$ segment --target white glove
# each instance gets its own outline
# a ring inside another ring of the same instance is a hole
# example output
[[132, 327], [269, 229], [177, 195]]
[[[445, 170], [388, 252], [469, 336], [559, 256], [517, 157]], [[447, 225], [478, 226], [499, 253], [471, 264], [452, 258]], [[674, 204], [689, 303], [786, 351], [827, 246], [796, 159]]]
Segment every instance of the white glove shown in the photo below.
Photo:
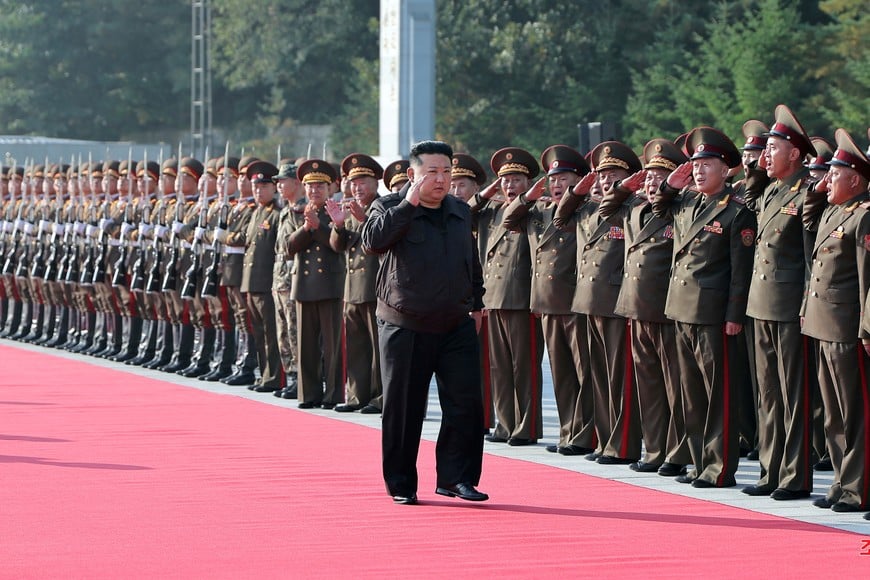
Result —
[[225, 243], [229, 233], [226, 229], [217, 228], [214, 233], [214, 237], [221, 243]]
[[3, 220], [2, 223], [2, 227], [0, 227], [0, 231], [4, 232], [8, 232], [7, 233], [11, 231], [10, 222]]
[[108, 231], [112, 226], [114, 224], [114, 220], [110, 218], [102, 218], [99, 222], [99, 226], [100, 230], [104, 231]]
[[86, 228], [86, 224], [83, 222], [76, 221], [74, 224], [74, 233], [81, 235], [85, 234]]
[[16, 218], [14, 222], [14, 227], [18, 228], [19, 230], [23, 230], [25, 227], [26, 223], [23, 219], [17, 218]]
[[174, 221], [172, 225], [172, 232], [176, 234], [176, 235], [180, 235], [181, 234], [184, 227], [184, 223], [179, 221]]
[[64, 234], [65, 230], [65, 225], [60, 223], [53, 223], [52, 226], [52, 230], [54, 234], [58, 236], [62, 236]]
[[194, 239], [198, 241], [202, 240], [204, 236], [206, 231], [205, 228], [204, 228], [197, 226], [194, 231]]
[[160, 239], [165, 240], [169, 231], [167, 227], [162, 225], [155, 225], [155, 237]]
[[129, 237], [129, 233], [135, 229], [135, 225], [125, 222], [121, 224], [120, 234], [121, 238], [126, 239]]
[[85, 232], [86, 236], [91, 237], [95, 237], [98, 231], [99, 231], [97, 227], [89, 224], [87, 224], [85, 228]]
[[49, 230], [53, 222], [52, 222], [45, 220], [40, 220], [38, 224], [38, 229], [39, 235]]
[[33, 234], [34, 230], [34, 225], [28, 222], [24, 222], [23, 229], [23, 230], [25, 234], [29, 235]]
[[140, 222], [138, 228], [141, 236], [146, 237], [150, 235], [154, 227], [145, 222]]

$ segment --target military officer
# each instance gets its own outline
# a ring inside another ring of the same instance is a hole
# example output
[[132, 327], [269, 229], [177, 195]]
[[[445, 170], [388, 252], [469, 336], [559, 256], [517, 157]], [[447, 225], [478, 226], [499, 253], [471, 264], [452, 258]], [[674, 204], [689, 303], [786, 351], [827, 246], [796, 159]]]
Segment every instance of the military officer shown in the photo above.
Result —
[[543, 436], [542, 419], [542, 384], [543, 335], [540, 319], [530, 311], [532, 270], [530, 244], [526, 231], [526, 220], [518, 219], [509, 226], [505, 216], [512, 202], [529, 188], [530, 181], [541, 172], [537, 161], [526, 149], [507, 147], [495, 152], [490, 161], [491, 169], [499, 178], [500, 200], [494, 200], [497, 188], [487, 188], [473, 201], [472, 212], [476, 219], [478, 232], [485, 231], [485, 247], [481, 253], [485, 292], [484, 297], [490, 365], [489, 372], [496, 423], [493, 433], [485, 437], [487, 441], [518, 446], [535, 444]]
[[643, 459], [628, 466], [639, 472], [657, 472], [663, 476], [679, 476], [691, 460], [686, 439], [678, 368], [673, 363], [677, 357], [674, 324], [664, 314], [673, 249], [673, 227], [669, 222], [653, 215], [651, 205], [655, 192], [677, 166], [687, 161], [687, 157], [674, 143], [666, 139], [653, 139], [646, 144], [643, 151], [644, 171], [633, 175], [608, 191], [599, 206], [599, 214], [613, 225], [622, 226], [625, 233], [625, 257], [624, 276], [615, 307], [614, 312], [630, 320], [631, 355], [636, 382], [644, 452]]
[[344, 338], [342, 342], [345, 354], [346, 395], [345, 402], [336, 405], [335, 410], [339, 412], [352, 412], [357, 410], [365, 414], [380, 414], [382, 407], [382, 388], [376, 317], [375, 318], [376, 299], [375, 288], [379, 259], [376, 255], [367, 253], [362, 249], [360, 233], [377, 195], [378, 182], [383, 176], [383, 168], [372, 158], [366, 154], [355, 153], [345, 157], [341, 164], [341, 172], [345, 174], [353, 197], [339, 202], [327, 199], [326, 208], [332, 220], [333, 226], [329, 240], [330, 247], [336, 252], [344, 254], [347, 271], [344, 292]]
[[583, 176], [591, 173], [588, 164], [578, 152], [564, 145], [554, 145], [543, 152], [540, 161], [547, 173], [546, 181], [550, 196], [543, 197], [545, 180], [540, 180], [526, 192], [520, 193], [510, 204], [505, 216], [505, 228], [519, 228], [526, 233], [533, 256], [530, 310], [541, 318], [543, 335], [549, 357], [560, 427], [557, 444], [547, 446], [547, 451], [568, 456], [587, 455], [595, 445], [592, 392], [588, 374], [587, 317], [572, 311], [571, 304], [576, 286], [576, 238], [574, 221], [568, 220], [561, 226], [556, 218], [557, 207]]
[[394, 193], [399, 192], [409, 180], [407, 173], [409, 162], [408, 160], [400, 159], [389, 164], [384, 171], [383, 182], [389, 192]]
[[726, 182], [730, 169], [740, 164], [740, 153], [727, 136], [710, 127], [698, 127], [688, 134], [685, 146], [692, 162], [678, 166], [655, 196], [653, 211], [657, 217], [673, 219], [674, 255], [665, 313], [676, 325], [678, 362], [681, 375], [686, 430], [693, 466], [687, 474], [678, 476], [676, 481], [700, 488], [734, 486], [739, 453], [737, 431], [734, 424], [736, 408], [732, 385], [728, 381], [728, 338], [739, 335], [745, 322], [745, 309], [751, 274], [751, 264], [755, 233], [754, 215], [732, 196], [732, 189]]
[[338, 174], [330, 164], [321, 159], [309, 159], [298, 167], [297, 176], [303, 184], [308, 202], [303, 215], [289, 241], [289, 249], [295, 256], [293, 265], [291, 298], [296, 301], [299, 378], [298, 395], [300, 409], [318, 406], [329, 409], [345, 401], [340, 361], [341, 301], [344, 282], [344, 266], [342, 257], [329, 246], [331, 223], [325, 205], [331, 185], [337, 180]]
[[260, 373], [260, 380], [247, 388], [256, 392], [274, 392], [283, 386], [283, 370], [277, 344], [277, 332], [274, 301], [272, 295], [272, 274], [274, 267], [279, 214], [276, 197], [276, 187], [273, 180], [279, 169], [267, 161], [257, 161], [248, 166], [247, 171], [258, 206], [250, 221], [246, 237], [246, 248], [242, 280], [240, 291], [246, 295], [247, 305]]
[[[816, 233], [811, 259], [811, 270], [801, 310], [803, 333], [817, 339], [819, 347], [818, 374], [825, 413], [825, 428], [834, 471], [832, 485], [824, 497], [816, 499], [814, 505], [838, 512], [866, 511], [870, 502], [870, 448], [865, 440], [870, 430], [870, 384], [866, 370], [870, 361], [870, 331], [861, 323], [862, 307], [867, 320], [865, 307], [870, 281], [870, 218], [867, 187], [870, 180], [870, 161], [842, 127], [835, 132], [837, 148], [831, 160], [829, 173], [807, 195], [804, 214], [805, 226]], [[827, 206], [821, 212], [812, 197], [827, 196]]]
[[789, 500], [809, 497], [812, 487], [809, 393], [804, 359], [805, 345], [800, 329], [799, 314], [807, 266], [803, 243], [804, 231], [801, 218], [809, 171], [802, 163], [806, 155], [815, 151], [801, 124], [786, 105], [778, 105], [775, 112], [775, 123], [770, 130], [760, 164], [773, 181], [760, 196], [747, 195], [747, 207], [756, 213], [758, 225], [752, 275], [746, 311], [753, 325], [756, 344], [755, 363], [758, 384], [759, 454], [762, 475], [758, 482], [741, 490], [748, 495], [768, 495], [777, 500]]
[[293, 255], [288, 246], [289, 238], [294, 230], [307, 202], [301, 183], [296, 174], [299, 165], [294, 160], [286, 159], [281, 164], [275, 180], [284, 205], [279, 216], [278, 231], [275, 250], [276, 254], [272, 289], [276, 312], [276, 323], [278, 334], [278, 344], [285, 376], [285, 386], [273, 394], [278, 397], [292, 399], [297, 398], [298, 378], [298, 346], [296, 340], [297, 327], [295, 302], [291, 299]]

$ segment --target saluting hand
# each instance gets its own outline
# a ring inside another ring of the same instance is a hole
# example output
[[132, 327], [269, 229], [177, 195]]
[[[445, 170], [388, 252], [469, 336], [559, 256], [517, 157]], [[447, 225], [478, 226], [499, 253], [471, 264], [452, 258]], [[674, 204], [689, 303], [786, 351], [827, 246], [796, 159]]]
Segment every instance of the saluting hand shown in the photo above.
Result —
[[525, 200], [529, 202], [536, 201], [541, 198], [543, 194], [546, 187], [546, 183], [547, 179], [546, 176], [538, 179], [528, 191], [524, 195]]
[[634, 193], [640, 189], [645, 180], [647, 172], [645, 170], [641, 170], [622, 180], [619, 186], [623, 189]]
[[575, 185], [571, 191], [572, 194], [578, 196], [583, 196], [588, 195], [597, 178], [597, 173], [591, 172], [583, 176], [583, 178]]
[[412, 206], [418, 206], [420, 202], [419, 193], [421, 189], [431, 175], [427, 173], [420, 177], [415, 174], [415, 179], [409, 189], [405, 198]]
[[498, 179], [489, 185], [479, 193], [480, 197], [484, 199], [490, 199], [495, 196], [498, 191], [500, 180]]
[[685, 162], [679, 166], [668, 176], [667, 185], [674, 189], [681, 190], [693, 182], [692, 172], [693, 168], [691, 162]]

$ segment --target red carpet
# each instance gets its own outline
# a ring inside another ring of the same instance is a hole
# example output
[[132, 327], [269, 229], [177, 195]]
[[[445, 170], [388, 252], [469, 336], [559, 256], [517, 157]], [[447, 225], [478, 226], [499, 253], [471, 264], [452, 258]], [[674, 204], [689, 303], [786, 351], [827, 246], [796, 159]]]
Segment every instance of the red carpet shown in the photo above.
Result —
[[531, 463], [486, 456], [481, 488], [494, 498], [488, 503], [471, 504], [434, 495], [433, 443], [422, 443], [420, 462], [422, 506], [393, 506], [379, 476], [380, 431], [334, 420], [324, 411], [310, 413], [207, 392], [0, 344], [0, 574], [3, 578], [48, 577], [128, 578], [132, 577], [221, 578], [303, 577], [450, 578], [609, 577], [768, 577], [843, 578], [868, 577], [870, 562], [861, 536], [612, 482]]

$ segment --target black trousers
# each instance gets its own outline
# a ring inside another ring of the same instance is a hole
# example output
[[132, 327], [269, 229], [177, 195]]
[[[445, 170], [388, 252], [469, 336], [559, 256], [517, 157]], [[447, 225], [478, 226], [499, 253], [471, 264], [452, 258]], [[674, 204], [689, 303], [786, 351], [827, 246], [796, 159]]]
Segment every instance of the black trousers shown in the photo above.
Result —
[[423, 422], [426, 411], [430, 381], [434, 373], [437, 380], [442, 416], [441, 426], [436, 446], [436, 463], [437, 485], [446, 486], [462, 483], [478, 484], [481, 475], [484, 427], [479, 368], [479, 347], [473, 319], [469, 318], [450, 332], [438, 334], [416, 332], [379, 320], [378, 325], [381, 364], [384, 392], [382, 443], [383, 474], [389, 495], [411, 495], [417, 492], [418, 478], [416, 465]]

